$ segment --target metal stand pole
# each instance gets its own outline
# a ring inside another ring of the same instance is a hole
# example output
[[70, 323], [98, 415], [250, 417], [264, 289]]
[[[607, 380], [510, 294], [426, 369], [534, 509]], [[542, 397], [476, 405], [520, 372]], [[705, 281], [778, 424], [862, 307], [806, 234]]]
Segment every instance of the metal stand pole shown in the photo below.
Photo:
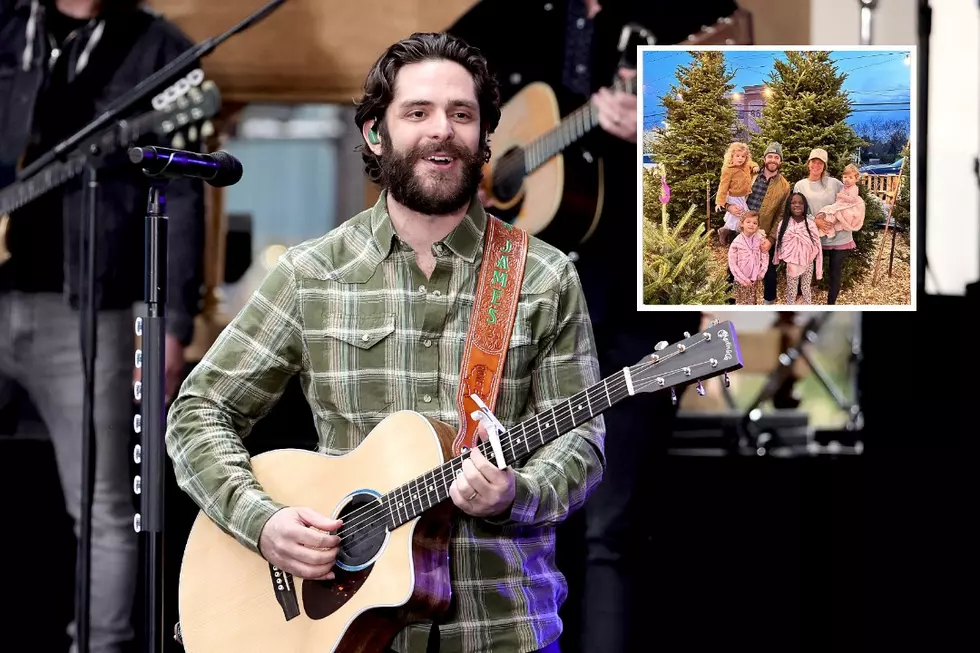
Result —
[[135, 384], [134, 395], [141, 403], [141, 414], [135, 417], [134, 428], [141, 437], [133, 456], [140, 467], [140, 475], [134, 479], [134, 491], [140, 495], [140, 512], [136, 514], [134, 525], [137, 532], [145, 533], [146, 540], [144, 568], [145, 588], [145, 640], [141, 652], [160, 653], [164, 650], [163, 599], [164, 579], [163, 575], [166, 449], [164, 440], [166, 427], [165, 386], [165, 351], [167, 256], [168, 223], [164, 180], [154, 180], [150, 190], [146, 216], [145, 289], [146, 318], [137, 318], [136, 333], [142, 337], [142, 347], [136, 353], [136, 365], [141, 368], [141, 380]]

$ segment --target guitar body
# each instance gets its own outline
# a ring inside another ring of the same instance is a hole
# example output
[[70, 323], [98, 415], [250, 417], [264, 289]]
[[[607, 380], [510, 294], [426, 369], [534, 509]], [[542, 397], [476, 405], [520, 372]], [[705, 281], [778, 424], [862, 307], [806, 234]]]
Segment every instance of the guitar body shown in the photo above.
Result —
[[[490, 200], [491, 212], [498, 217], [542, 238], [555, 246], [569, 248], [584, 242], [593, 232], [601, 215], [603, 198], [602, 161], [581, 148], [572, 146], [555, 155], [527, 175], [523, 174], [522, 151], [514, 148], [523, 148], [558, 127], [562, 120], [557, 98], [550, 86], [542, 82], [534, 82], [522, 89], [501, 109], [501, 120], [492, 137], [493, 157], [484, 167], [483, 189]], [[561, 215], [561, 220], [554, 221], [555, 215]]]
[[[181, 638], [187, 653], [271, 653], [342, 653], [382, 651], [406, 624], [437, 618], [450, 607], [448, 552], [453, 504], [447, 501], [369, 543], [374, 548], [363, 569], [350, 571], [334, 566], [336, 577], [333, 581], [294, 581], [299, 614], [288, 621], [279, 602], [269, 563], [220, 530], [203, 512], [199, 514], [189, 534], [179, 579], [179, 609]], [[382, 495], [450, 459], [456, 429], [411, 411], [401, 411], [383, 420], [355, 450], [344, 456], [331, 457], [302, 450], [277, 450], [255, 456], [251, 461], [257, 479], [272, 498], [286, 505], [310, 507], [324, 515], [340, 518], [355, 505], [350, 496], [372, 491]]]

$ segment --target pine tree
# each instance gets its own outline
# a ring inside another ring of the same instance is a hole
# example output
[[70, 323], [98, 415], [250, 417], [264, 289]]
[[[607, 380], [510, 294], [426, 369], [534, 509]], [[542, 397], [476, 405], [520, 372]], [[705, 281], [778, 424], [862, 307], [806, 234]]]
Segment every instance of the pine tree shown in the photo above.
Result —
[[[782, 145], [782, 161], [781, 172], [792, 185], [809, 174], [805, 163], [812, 148], [824, 148], [828, 154], [827, 174], [840, 180], [843, 168], [858, 148], [867, 144], [846, 121], [852, 110], [850, 102], [842, 88], [847, 75], [839, 72], [828, 51], [785, 51], [786, 61], [776, 60], [767, 81], [769, 97], [758, 124], [761, 131], [752, 138], [752, 154], [761, 158], [768, 144], [775, 141]], [[853, 233], [856, 248], [845, 260], [841, 289], [846, 289], [858, 282], [869, 268], [868, 260], [873, 258], [877, 233], [870, 218], [862, 229]], [[820, 283], [824, 287], [828, 281], [826, 276]]]
[[737, 115], [728, 95], [735, 86], [730, 83], [735, 74], [727, 71], [723, 52], [691, 52], [692, 64], [678, 67], [676, 75], [678, 81], [661, 99], [666, 111], [666, 127], [655, 127], [658, 138], [651, 143], [652, 153], [656, 162], [665, 166], [668, 177], [672, 180], [671, 192], [680, 207], [705, 207], [706, 183], [710, 183], [712, 195], [716, 192], [724, 153], [735, 132]]
[[699, 221], [692, 234], [684, 233], [686, 225], [695, 213], [695, 207], [691, 207], [675, 226], [669, 226], [667, 205], [674, 188], [664, 189], [662, 182], [662, 171], [655, 168], [644, 170], [643, 277], [643, 296], [645, 305], [720, 305], [726, 303], [729, 296], [727, 285], [727, 272], [713, 256], [709, 238], [712, 232], [705, 232], [705, 225]]

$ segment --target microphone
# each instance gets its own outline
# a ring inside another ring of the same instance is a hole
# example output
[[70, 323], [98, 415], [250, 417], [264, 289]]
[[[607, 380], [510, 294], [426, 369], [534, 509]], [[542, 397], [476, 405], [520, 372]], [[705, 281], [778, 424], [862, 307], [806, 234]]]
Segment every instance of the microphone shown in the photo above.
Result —
[[241, 179], [243, 172], [242, 164], [238, 159], [224, 151], [218, 151], [208, 154], [151, 146], [134, 147], [129, 150], [129, 158], [132, 163], [141, 165], [145, 173], [151, 176], [182, 177], [190, 177], [200, 179], [215, 187], [223, 187], [233, 185]]

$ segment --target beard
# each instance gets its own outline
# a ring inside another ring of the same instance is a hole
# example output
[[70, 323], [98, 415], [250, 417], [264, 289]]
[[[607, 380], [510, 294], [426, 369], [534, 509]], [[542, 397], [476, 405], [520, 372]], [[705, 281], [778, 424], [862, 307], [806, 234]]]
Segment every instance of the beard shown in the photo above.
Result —
[[772, 172], [778, 172], [782, 164], [779, 163], [770, 162], [765, 164], [766, 169]]
[[[441, 144], [418, 145], [405, 152], [399, 152], [394, 149], [386, 130], [381, 129], [382, 142], [385, 154], [380, 157], [381, 183], [388, 191], [391, 197], [410, 210], [426, 215], [444, 215], [452, 213], [466, 206], [476, 193], [481, 180], [484, 159], [482, 150], [472, 152], [452, 141]], [[456, 160], [458, 164], [446, 170], [434, 168], [421, 173], [416, 169], [417, 163], [439, 152]]]

